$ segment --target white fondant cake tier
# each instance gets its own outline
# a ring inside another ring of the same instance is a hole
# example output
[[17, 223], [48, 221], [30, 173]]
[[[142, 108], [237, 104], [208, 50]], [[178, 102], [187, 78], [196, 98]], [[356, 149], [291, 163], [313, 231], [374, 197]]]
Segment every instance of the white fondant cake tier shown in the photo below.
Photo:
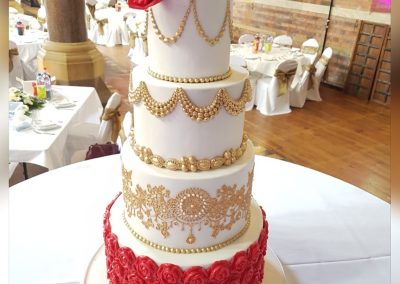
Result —
[[[148, 148], [155, 154], [167, 159], [173, 158], [178, 160], [184, 156], [193, 156], [199, 159], [209, 159], [213, 157], [222, 155], [226, 150], [238, 148], [242, 142], [244, 122], [244, 110], [237, 115], [228, 114], [224, 106], [220, 107], [219, 112], [212, 118], [206, 121], [199, 121], [191, 119], [184, 111], [181, 103], [177, 104], [172, 112], [162, 117], [157, 117], [149, 111], [143, 101], [134, 104], [134, 133], [136, 144]], [[248, 71], [240, 67], [234, 67], [232, 76], [222, 81], [200, 84], [173, 83], [156, 79], [145, 73], [146, 66], [142, 66], [132, 70], [132, 90], [136, 89], [141, 82], [145, 82], [150, 96], [158, 102], [167, 102], [178, 88], [182, 88], [192, 103], [200, 107], [208, 106], [212, 103], [220, 89], [225, 89], [231, 99], [236, 100], [241, 97], [245, 81], [248, 76]]]
[[[128, 247], [134, 249], [135, 255], [144, 255], [149, 257], [154, 260], [157, 264], [170, 263], [177, 265], [182, 269], [185, 269], [191, 266], [199, 266], [206, 268], [215, 261], [222, 260], [230, 260], [234, 255], [236, 253], [243, 250], [247, 250], [249, 246], [259, 238], [262, 229], [263, 219], [259, 205], [253, 199], [251, 203], [251, 220], [249, 228], [241, 237], [231, 244], [216, 251], [202, 253], [186, 254], [180, 254], [167, 252], [156, 249], [144, 244], [132, 235], [131, 233], [124, 223], [121, 217], [124, 210], [124, 203], [122, 198], [120, 196], [111, 209], [110, 226], [111, 224], [112, 231], [118, 238], [118, 243], [120, 247]], [[180, 237], [181, 232], [177, 231], [171, 236], [175, 239]]]
[[[251, 196], [252, 176], [254, 164], [254, 149], [251, 141], [247, 141], [247, 149], [243, 156], [233, 165], [210, 171], [198, 172], [185, 172], [162, 169], [144, 163], [134, 154], [129, 142], [124, 145], [121, 156], [123, 171], [123, 189], [124, 199], [128, 206], [126, 210], [126, 218], [129, 225], [138, 235], [155, 244], [171, 248], [188, 249], [203, 248], [213, 246], [217, 249], [240, 235], [246, 228]], [[129, 218], [128, 213], [133, 213]]]
[[[152, 24], [151, 16], [149, 14], [148, 29], [148, 45], [150, 69], [155, 72], [164, 75], [180, 77], [199, 77], [220, 75], [226, 73], [229, 67], [229, 46], [230, 42], [229, 27], [226, 26], [222, 37], [217, 44], [213, 45], [208, 44], [199, 34], [196, 29], [193, 9], [189, 15], [181, 37], [177, 39], [175, 43], [167, 44], [160, 40]], [[168, 0], [160, 3], [152, 7], [154, 18], [161, 33], [167, 37], [175, 36], [188, 8], [191, 0]], [[212, 38], [216, 37], [223, 23], [227, 5], [227, 0], [194, 0], [196, 3], [199, 21], [206, 35]]]

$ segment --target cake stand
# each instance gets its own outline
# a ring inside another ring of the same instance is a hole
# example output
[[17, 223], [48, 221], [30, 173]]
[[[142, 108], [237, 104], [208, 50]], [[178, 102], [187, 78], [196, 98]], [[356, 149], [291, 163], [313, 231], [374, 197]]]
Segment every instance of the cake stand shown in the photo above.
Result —
[[[102, 245], [97, 251], [91, 260], [88, 266], [84, 280], [83, 284], [109, 284], [106, 274], [107, 269], [106, 266], [106, 259], [104, 245]], [[265, 255], [264, 276], [265, 276], [262, 284], [285, 284], [285, 278], [283, 269], [281, 264], [278, 258], [271, 248], [268, 247], [266, 257]]]

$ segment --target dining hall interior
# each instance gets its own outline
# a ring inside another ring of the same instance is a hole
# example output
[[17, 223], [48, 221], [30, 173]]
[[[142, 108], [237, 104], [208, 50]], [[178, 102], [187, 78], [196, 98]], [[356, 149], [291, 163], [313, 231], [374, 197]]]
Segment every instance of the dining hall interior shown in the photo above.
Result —
[[[45, 194], [49, 203], [55, 197], [60, 207], [49, 205], [33, 215], [44, 216], [50, 212], [55, 219], [63, 208], [72, 208], [78, 195], [93, 206], [96, 216], [77, 201], [77, 213], [69, 213], [77, 219], [84, 215], [77, 226], [67, 225], [72, 230], [91, 231], [77, 248], [48, 250], [31, 268], [24, 258], [33, 262], [36, 254], [43, 249], [38, 238], [33, 236], [32, 249], [21, 249], [22, 237], [15, 238], [10, 247], [10, 277], [13, 283], [70, 283], [120, 283], [109, 278], [107, 282], [90, 271], [99, 256], [98, 243], [88, 245], [90, 236], [101, 242], [102, 229], [94, 220], [100, 221], [107, 204], [121, 189], [121, 162], [124, 179], [125, 162], [130, 165], [126, 147], [132, 148], [132, 155], [153, 169], [171, 170], [179, 176], [186, 171], [203, 173], [217, 171], [243, 159], [247, 150], [242, 146], [250, 140], [255, 153], [253, 195], [266, 212], [270, 229], [263, 282], [239, 282], [276, 284], [329, 283], [390, 283], [390, 207], [393, 198], [391, 194], [391, 0], [214, 0], [215, 10], [206, 12], [199, 0], [182, 0], [177, 19], [157, 18], [159, 5], [172, 10], [177, 0], [9, 0], [9, 97], [9, 183], [11, 212], [18, 212], [24, 208], [33, 208], [29, 201]], [[186, 169], [186, 157], [171, 159], [158, 154], [173, 144], [182, 145], [182, 149], [191, 141], [205, 141], [198, 152], [226, 143], [230, 149], [220, 154], [223, 165], [213, 170], [213, 160], [192, 156], [188, 159], [190, 166]], [[202, 129], [197, 133], [184, 121], [169, 132], [158, 129], [185, 113], [193, 123], [208, 124], [220, 116], [228, 116], [239, 111], [242, 138], [236, 140], [230, 123], [207, 133]], [[209, 109], [205, 99], [191, 97], [189, 92], [173, 90], [155, 95], [153, 91], [168, 86], [206, 86], [227, 81], [227, 87], [219, 93], [221, 99]], [[188, 53], [196, 58], [186, 57], [185, 50], [173, 50], [174, 44], [182, 48], [191, 32], [208, 46]], [[235, 79], [244, 72], [246, 76], [241, 98], [226, 98]], [[10, 220], [15, 223], [11, 237], [34, 228], [24, 223], [25, 215]], [[221, 5], [225, 13], [212, 32], [213, 38], [207, 35], [213, 22], [206, 18], [215, 16]], [[58, 223], [67, 222], [65, 211], [58, 217], [64, 221], [49, 220], [59, 231], [60, 240], [67, 240], [71, 235], [60, 236], [64, 231]], [[208, 70], [210, 65], [225, 72], [191, 79], [197, 71]], [[214, 54], [207, 50], [219, 46], [226, 39], [229, 43]], [[143, 78], [156, 85], [143, 88]], [[48, 265], [53, 271], [48, 274], [40, 265]], [[168, 21], [174, 21], [173, 30], [169, 29]], [[192, 133], [180, 135], [180, 128]], [[179, 75], [163, 75], [169, 70]], [[186, 110], [185, 105], [191, 105], [193, 110]], [[217, 135], [223, 142], [215, 142]], [[60, 259], [53, 263], [52, 256]]]

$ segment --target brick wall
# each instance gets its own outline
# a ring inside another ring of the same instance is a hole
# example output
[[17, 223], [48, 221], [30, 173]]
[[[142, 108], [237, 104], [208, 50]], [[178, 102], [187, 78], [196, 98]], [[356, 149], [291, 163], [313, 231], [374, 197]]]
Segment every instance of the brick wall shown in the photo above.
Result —
[[[277, 35], [282, 34], [287, 34], [293, 37], [293, 45], [298, 47], [307, 39], [313, 37], [320, 43], [320, 52], [322, 52], [322, 46], [325, 34], [325, 25], [327, 17], [327, 10], [330, 4], [330, 0], [294, 0], [293, 8], [289, 7], [279, 7], [280, 5], [272, 5], [264, 3], [269, 1], [239, 0], [234, 0], [233, 9], [234, 41], [243, 33], [256, 33]], [[332, 12], [325, 47], [333, 48], [333, 56], [329, 64], [325, 77], [325, 81], [330, 84], [340, 87], [344, 87], [353, 51], [357, 38], [360, 21], [356, 16], [348, 17], [337, 16]], [[370, 12], [373, 7], [373, 1], [380, 1], [378, 0], [334, 0], [334, 8], [344, 10], [348, 13], [361, 11]], [[313, 4], [314, 12], [305, 11], [305, 9], [298, 8], [302, 3], [309, 4]], [[283, 2], [290, 3], [289, 1], [281, 1]]]

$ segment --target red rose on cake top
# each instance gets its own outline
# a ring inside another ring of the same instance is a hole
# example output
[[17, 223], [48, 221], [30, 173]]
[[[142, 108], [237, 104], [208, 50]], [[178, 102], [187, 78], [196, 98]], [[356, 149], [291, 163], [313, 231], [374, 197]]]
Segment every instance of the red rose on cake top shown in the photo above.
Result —
[[128, 4], [130, 8], [139, 9], [143, 9], [143, 10], [147, 9], [152, 6], [162, 1], [163, 0], [128, 0]]

